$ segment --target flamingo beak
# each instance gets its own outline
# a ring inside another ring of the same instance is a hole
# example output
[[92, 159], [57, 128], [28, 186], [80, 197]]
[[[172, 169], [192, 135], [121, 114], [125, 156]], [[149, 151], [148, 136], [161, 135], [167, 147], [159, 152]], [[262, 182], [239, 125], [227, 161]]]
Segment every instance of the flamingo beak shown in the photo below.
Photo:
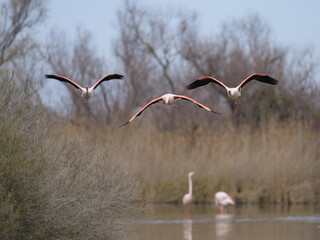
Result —
[[231, 205], [234, 205], [235, 204], [235, 200], [234, 202], [230, 196], [228, 198], [229, 200]]

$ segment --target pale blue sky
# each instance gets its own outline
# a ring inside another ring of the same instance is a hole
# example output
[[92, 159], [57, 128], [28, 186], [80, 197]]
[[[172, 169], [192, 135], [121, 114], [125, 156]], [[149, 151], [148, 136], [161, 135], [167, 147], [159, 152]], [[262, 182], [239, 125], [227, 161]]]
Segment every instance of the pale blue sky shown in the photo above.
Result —
[[[137, 2], [152, 8], [172, 8], [190, 12], [196, 12], [198, 15], [198, 21], [204, 34], [211, 34], [216, 32], [224, 21], [232, 19], [246, 16], [251, 13], [257, 13], [268, 23], [272, 31], [272, 37], [279, 44], [295, 48], [302, 48], [306, 46], [313, 46], [318, 56], [320, 51], [320, 16], [319, 12], [320, 8], [320, 0], [265, 0], [261, 1], [257, 0], [226, 0], [222, 1], [208, 0], [146, 0], [137, 0]], [[111, 41], [114, 40], [117, 32], [117, 24], [116, 14], [123, 4], [123, 0], [49, 0], [49, 17], [45, 25], [44, 36], [50, 29], [55, 28], [68, 32], [70, 37], [74, 36], [75, 30], [77, 26], [82, 26], [93, 34], [93, 41], [99, 51], [106, 52], [107, 57], [111, 52]]]
[[[320, 16], [319, 12], [320, 8], [320, 0], [265, 0], [261, 1], [257, 0], [195, 0], [137, 0], [138, 3], [153, 9], [157, 9], [161, 8], [165, 10], [169, 8], [189, 13], [197, 13], [201, 33], [208, 36], [212, 35], [220, 30], [222, 23], [230, 19], [236, 19], [244, 17], [250, 14], [257, 14], [268, 23], [272, 32], [271, 38], [278, 44], [300, 50], [308, 46], [314, 47], [315, 54], [315, 58], [320, 60]], [[118, 32], [117, 25], [117, 13], [123, 5], [123, 0], [49, 0], [48, 11], [48, 18], [38, 37], [45, 39], [49, 37], [49, 32], [53, 29], [61, 30], [67, 32], [69, 39], [73, 40], [75, 36], [77, 26], [81, 26], [93, 34], [93, 42], [99, 54], [107, 57], [109, 65], [113, 61], [109, 58], [113, 56], [112, 43], [115, 39]], [[47, 87], [53, 85], [63, 91], [63, 86], [53, 81], [40, 91], [45, 103], [63, 109], [61, 100], [52, 93], [52, 87]]]

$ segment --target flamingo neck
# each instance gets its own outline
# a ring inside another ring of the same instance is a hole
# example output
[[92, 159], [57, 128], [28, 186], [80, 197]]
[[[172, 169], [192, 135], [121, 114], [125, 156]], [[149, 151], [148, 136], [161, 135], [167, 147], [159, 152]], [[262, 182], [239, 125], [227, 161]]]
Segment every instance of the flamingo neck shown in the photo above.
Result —
[[189, 184], [189, 194], [192, 195], [192, 180], [191, 176], [192, 175], [188, 176]]

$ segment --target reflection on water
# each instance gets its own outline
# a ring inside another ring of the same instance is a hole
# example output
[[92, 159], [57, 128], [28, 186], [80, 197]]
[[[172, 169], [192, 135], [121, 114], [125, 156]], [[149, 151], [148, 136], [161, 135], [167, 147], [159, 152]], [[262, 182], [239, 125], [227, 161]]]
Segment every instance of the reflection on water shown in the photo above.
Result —
[[233, 217], [233, 215], [229, 214], [220, 214], [215, 216], [216, 220], [217, 220], [215, 226], [216, 224], [216, 234], [218, 238], [224, 237], [227, 236], [230, 231], [232, 226], [231, 224], [231, 220]]
[[190, 219], [185, 219], [183, 223], [183, 239], [186, 240], [192, 240], [192, 220]]
[[[215, 216], [216, 222], [215, 224], [216, 232], [217, 239], [220, 239], [226, 237], [231, 230], [232, 226], [232, 222], [230, 220], [234, 217], [230, 214], [224, 214], [222, 215], [220, 214]], [[192, 240], [192, 220], [190, 219], [185, 219], [183, 222], [183, 240]]]
[[252, 239], [267, 240], [299, 240], [303, 239], [314, 240], [318, 240], [320, 235], [320, 206], [304, 205], [290, 207], [276, 206], [239, 206], [230, 208], [229, 214], [219, 215], [219, 210], [211, 205], [193, 205], [190, 219], [184, 219], [183, 208], [179, 205], [152, 205], [144, 216], [135, 222], [134, 226], [138, 240], [161, 240], [159, 239], [174, 240], [180, 239], [187, 240], [195, 240], [199, 239], [203, 240], [210, 239], [227, 240], [231, 239], [244, 240]]

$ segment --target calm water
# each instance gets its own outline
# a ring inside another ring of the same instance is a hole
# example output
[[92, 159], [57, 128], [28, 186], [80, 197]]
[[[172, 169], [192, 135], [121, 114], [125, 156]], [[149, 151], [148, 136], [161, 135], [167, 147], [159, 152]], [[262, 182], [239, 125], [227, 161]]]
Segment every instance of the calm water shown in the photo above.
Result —
[[183, 210], [182, 205], [171, 205], [173, 204], [161, 205], [156, 204], [148, 207], [144, 216], [136, 221], [133, 226], [139, 240], [158, 240], [162, 239], [169, 240], [174, 240], [185, 239], [183, 240], [199, 239], [203, 240], [210, 239], [221, 239], [226, 240], [230, 239], [245, 240], [305, 240], [320, 240], [320, 206], [309, 205], [287, 206], [276, 206], [272, 205], [264, 206], [251, 205], [239, 206], [232, 206], [228, 208], [228, 213], [223, 215], [219, 215], [219, 209], [213, 205], [191, 205], [191, 219], [184, 219]]

